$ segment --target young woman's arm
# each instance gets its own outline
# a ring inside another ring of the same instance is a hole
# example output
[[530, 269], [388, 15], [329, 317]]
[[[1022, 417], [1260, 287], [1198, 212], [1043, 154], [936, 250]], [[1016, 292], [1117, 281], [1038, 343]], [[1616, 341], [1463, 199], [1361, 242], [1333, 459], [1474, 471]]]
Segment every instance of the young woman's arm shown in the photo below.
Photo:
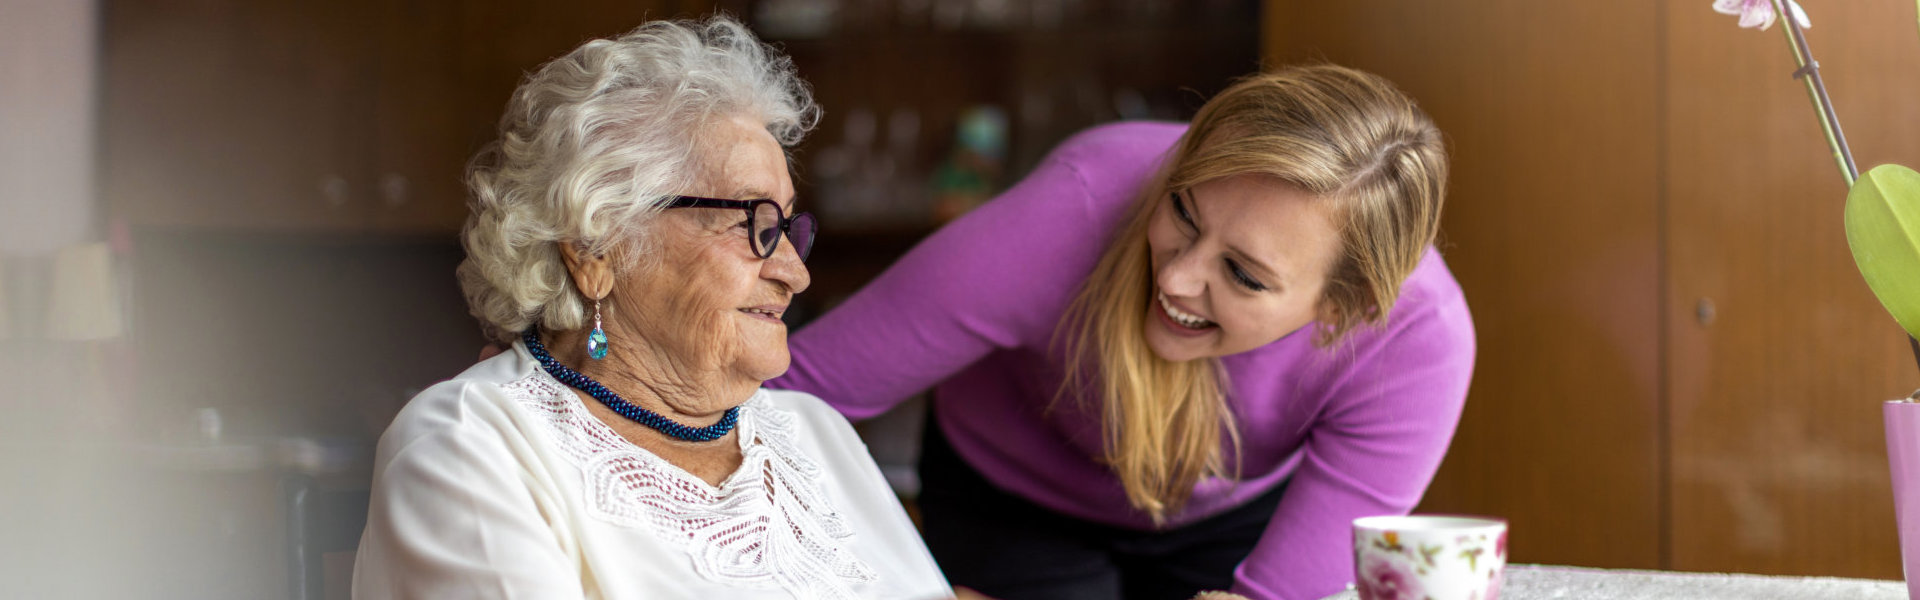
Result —
[[1081, 163], [1123, 156], [1127, 163], [1155, 162], [1185, 127], [1158, 123], [1126, 123], [1095, 128], [1066, 141], [1018, 185], [936, 232], [855, 295], [791, 337], [792, 367], [784, 376], [768, 382], [767, 387], [811, 392], [855, 420], [874, 416], [953, 375], [992, 351], [1050, 335], [1061, 313], [1105, 247], [1131, 201], [1131, 194], [1150, 173], [1143, 169], [1124, 177], [1087, 181]]
[[1408, 513], [1418, 504], [1447, 450], [1463, 407], [1474, 363], [1475, 341], [1471, 318], [1456, 285], [1448, 275], [1443, 285], [1428, 289], [1440, 293], [1406, 314], [1396, 311], [1384, 335], [1360, 349], [1353, 367], [1330, 389], [1326, 408], [1305, 442], [1301, 460], [1261, 541], [1235, 572], [1235, 592], [1256, 600], [1318, 598], [1340, 591], [1353, 577], [1351, 520], [1365, 516]]

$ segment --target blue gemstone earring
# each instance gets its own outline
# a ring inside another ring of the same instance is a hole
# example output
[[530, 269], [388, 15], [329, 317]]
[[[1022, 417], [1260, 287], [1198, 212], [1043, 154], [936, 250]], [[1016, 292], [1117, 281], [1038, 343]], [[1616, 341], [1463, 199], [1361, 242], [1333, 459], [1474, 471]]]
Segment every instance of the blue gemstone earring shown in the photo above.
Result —
[[587, 347], [589, 357], [595, 360], [605, 359], [609, 350], [607, 337], [602, 327], [599, 302], [597, 298], [594, 302], [594, 326], [587, 338]]

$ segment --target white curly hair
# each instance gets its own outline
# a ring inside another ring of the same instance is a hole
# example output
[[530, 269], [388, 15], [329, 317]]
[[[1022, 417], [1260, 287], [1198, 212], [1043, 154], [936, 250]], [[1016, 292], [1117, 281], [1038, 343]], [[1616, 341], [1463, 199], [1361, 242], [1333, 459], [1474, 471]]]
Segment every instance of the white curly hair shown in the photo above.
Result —
[[470, 310], [489, 338], [508, 343], [532, 325], [566, 331], [584, 326], [587, 301], [577, 293], [559, 252], [559, 244], [571, 243], [595, 256], [625, 244], [623, 270], [649, 254], [644, 226], [670, 197], [692, 185], [705, 130], [717, 120], [740, 115], [759, 118], [782, 147], [791, 148], [817, 123], [820, 113], [806, 84], [797, 77], [790, 59], [760, 42], [749, 30], [729, 17], [717, 16], [701, 21], [657, 21], [615, 38], [592, 40], [530, 74], [515, 91], [499, 124], [499, 139], [477, 154], [467, 171], [470, 215], [461, 234], [466, 257], [456, 271]]

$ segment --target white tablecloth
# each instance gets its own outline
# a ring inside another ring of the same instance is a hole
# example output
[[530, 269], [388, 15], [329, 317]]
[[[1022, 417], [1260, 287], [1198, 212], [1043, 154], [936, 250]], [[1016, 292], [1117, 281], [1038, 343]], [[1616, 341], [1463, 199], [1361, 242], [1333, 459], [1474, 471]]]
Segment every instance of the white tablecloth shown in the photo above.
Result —
[[[1908, 600], [1906, 585], [1900, 581], [1813, 577], [1619, 570], [1533, 565], [1509, 565], [1501, 600], [1749, 600], [1757, 599], [1808, 600]], [[1323, 600], [1357, 600], [1357, 593], [1351, 590], [1328, 597]]]

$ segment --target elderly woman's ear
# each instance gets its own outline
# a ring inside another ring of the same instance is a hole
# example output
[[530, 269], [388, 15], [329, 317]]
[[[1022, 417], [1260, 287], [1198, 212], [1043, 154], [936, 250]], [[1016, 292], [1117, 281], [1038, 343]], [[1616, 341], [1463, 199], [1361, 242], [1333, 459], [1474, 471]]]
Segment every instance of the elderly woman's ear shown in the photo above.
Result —
[[589, 255], [581, 244], [570, 242], [559, 242], [563, 260], [577, 289], [587, 298], [597, 300], [605, 297], [610, 293], [613, 282], [613, 270], [606, 254]]

